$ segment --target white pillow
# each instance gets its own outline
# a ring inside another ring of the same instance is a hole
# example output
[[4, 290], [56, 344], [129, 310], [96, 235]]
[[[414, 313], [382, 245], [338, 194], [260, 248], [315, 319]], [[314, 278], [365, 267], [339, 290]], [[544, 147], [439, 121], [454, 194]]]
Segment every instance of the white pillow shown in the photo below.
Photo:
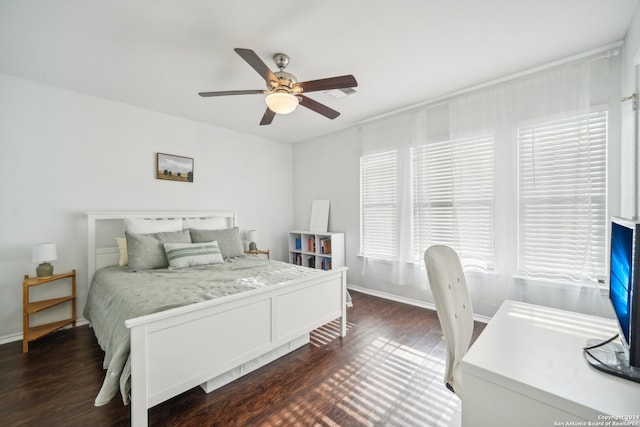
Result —
[[128, 264], [128, 256], [127, 243], [126, 238], [122, 237], [116, 238], [116, 240], [119, 251], [119, 266], [127, 266]]
[[224, 263], [224, 260], [220, 251], [217, 241], [203, 243], [164, 243], [165, 252], [169, 263], [169, 269], [175, 269], [193, 266]]
[[227, 221], [226, 217], [207, 217], [209, 218], [204, 218], [184, 219], [182, 223], [183, 230], [184, 229], [215, 230], [228, 228]]
[[182, 231], [182, 219], [164, 219], [160, 220], [150, 219], [125, 218], [125, 230], [134, 234], [149, 234], [163, 232], [167, 232]]

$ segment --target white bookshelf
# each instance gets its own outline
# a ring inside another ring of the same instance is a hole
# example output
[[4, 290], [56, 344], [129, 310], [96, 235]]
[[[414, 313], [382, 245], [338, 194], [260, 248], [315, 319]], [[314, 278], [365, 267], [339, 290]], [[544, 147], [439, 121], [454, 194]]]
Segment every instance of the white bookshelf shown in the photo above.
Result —
[[344, 233], [326, 232], [322, 233], [306, 231], [289, 231], [289, 262], [311, 268], [330, 270], [345, 265]]

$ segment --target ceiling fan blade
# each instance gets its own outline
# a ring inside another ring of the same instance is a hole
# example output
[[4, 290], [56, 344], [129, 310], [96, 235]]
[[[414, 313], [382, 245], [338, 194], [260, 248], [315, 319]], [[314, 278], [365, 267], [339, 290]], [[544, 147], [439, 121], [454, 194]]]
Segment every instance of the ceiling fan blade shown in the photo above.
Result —
[[240, 48], [234, 48], [235, 52], [239, 55], [256, 71], [260, 74], [270, 87], [276, 87], [278, 83], [278, 79], [270, 69], [258, 56], [253, 50]]
[[310, 98], [306, 97], [302, 95], [296, 95], [300, 100], [300, 105], [301, 105], [314, 111], [330, 119], [334, 119], [340, 115], [340, 113]]
[[264, 90], [235, 90], [233, 91], [227, 91], [205, 92], [201, 92], [198, 94], [202, 97], [227, 96], [228, 95], [237, 95], [258, 94], [268, 93]]
[[271, 124], [276, 114], [276, 113], [271, 110], [267, 108], [261, 120], [260, 125], [267, 125]]
[[293, 87], [301, 87], [304, 92], [322, 91], [326, 90], [357, 87], [357, 81], [353, 75], [345, 75], [341, 76], [303, 82], [295, 83]]

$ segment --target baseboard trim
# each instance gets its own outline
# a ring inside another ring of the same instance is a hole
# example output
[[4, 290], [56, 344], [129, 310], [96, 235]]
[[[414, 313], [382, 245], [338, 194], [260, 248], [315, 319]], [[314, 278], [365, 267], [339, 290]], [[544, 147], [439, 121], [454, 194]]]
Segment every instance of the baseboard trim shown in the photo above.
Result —
[[[12, 342], [19, 341], [23, 341], [23, 332], [2, 336], [0, 338], [0, 345], [6, 344]], [[90, 323], [84, 318], [83, 318], [76, 320], [76, 327], [86, 325]], [[71, 325], [68, 325], [61, 329], [66, 329], [71, 328]]]
[[436, 311], [435, 305], [431, 303], [420, 300], [405, 297], [380, 291], [362, 287], [354, 285], [347, 285], [348, 289], [385, 299], [406, 304]]
[[[347, 286], [348, 289], [389, 300], [402, 303], [427, 309], [434, 311], [436, 311], [435, 304], [420, 300], [405, 297], [380, 291], [349, 284]], [[484, 323], [489, 323], [490, 318], [482, 315], [474, 314], [474, 320]]]

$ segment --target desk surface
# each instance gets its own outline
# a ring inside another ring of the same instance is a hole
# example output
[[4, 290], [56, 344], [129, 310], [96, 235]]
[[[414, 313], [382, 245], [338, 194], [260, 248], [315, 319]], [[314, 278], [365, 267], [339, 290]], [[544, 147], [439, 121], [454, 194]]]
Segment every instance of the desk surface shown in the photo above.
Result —
[[617, 416], [640, 415], [640, 384], [603, 373], [592, 368], [584, 358], [582, 349], [589, 338], [605, 339], [617, 333], [617, 328], [614, 320], [512, 301], [505, 302], [463, 359], [461, 368], [464, 376], [469, 375], [485, 380], [518, 394], [558, 408], [584, 419], [596, 419], [601, 414]]

